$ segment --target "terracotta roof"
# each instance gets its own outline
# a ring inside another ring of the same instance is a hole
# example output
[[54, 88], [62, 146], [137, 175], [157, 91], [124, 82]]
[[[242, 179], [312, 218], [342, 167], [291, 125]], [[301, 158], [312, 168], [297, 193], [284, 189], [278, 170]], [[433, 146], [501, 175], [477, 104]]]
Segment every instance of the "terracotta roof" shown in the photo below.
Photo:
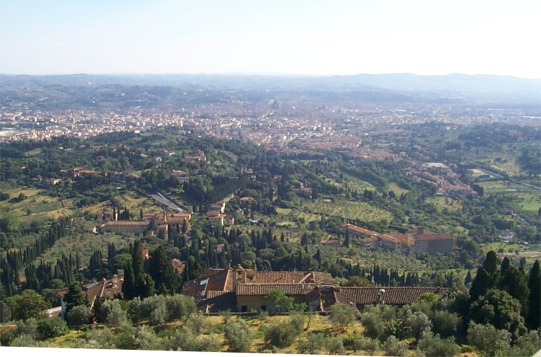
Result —
[[410, 240], [409, 235], [396, 232], [392, 233], [389, 233], [388, 235], [395, 238], [399, 240], [403, 247], [410, 247]]
[[205, 280], [207, 279], [195, 279], [197, 280], [193, 280], [185, 282], [182, 288], [181, 293], [185, 295], [191, 296], [196, 300], [200, 299], [204, 297], [206, 292], [206, 285]]
[[372, 236], [378, 235], [378, 232], [373, 231], [351, 224], [346, 224], [342, 227], [353, 232], [367, 235]]
[[[89, 301], [93, 301], [95, 298], [100, 297], [114, 298], [117, 295], [122, 295], [122, 287], [123, 279], [121, 278], [115, 277], [108, 280], [104, 280], [88, 284], [82, 286], [82, 290], [84, 295], [88, 296]], [[62, 297], [68, 293], [68, 289], [63, 289], [56, 292]]]
[[110, 226], [148, 226], [148, 222], [146, 221], [109, 221], [104, 224], [105, 227]]
[[203, 300], [197, 305], [201, 308], [206, 312], [217, 312], [229, 310], [235, 310], [237, 302], [235, 292], [220, 292], [214, 291], [212, 292], [208, 291], [207, 298]]
[[[279, 283], [283, 284], [302, 283], [316, 283], [320, 284], [325, 283], [332, 283], [332, 276], [328, 273], [300, 271], [293, 272], [287, 271], [262, 271], [253, 273], [251, 280], [247, 280], [247, 283], [264, 284], [270, 283], [275, 284]], [[250, 275], [247, 271], [247, 277], [250, 278]]]
[[221, 269], [205, 269], [200, 278], [186, 282], [183, 286], [182, 290], [182, 294], [188, 295], [193, 297], [197, 300], [209, 295], [211, 291], [218, 292], [225, 292], [233, 290], [233, 279], [230, 278], [231, 270]]
[[207, 290], [212, 291], [231, 291], [233, 286], [229, 287], [227, 283], [232, 280], [229, 276], [231, 274], [231, 270], [224, 270], [216, 274], [212, 275], [212, 279], [209, 279]]
[[237, 284], [236, 295], [239, 296], [263, 296], [268, 294], [272, 290], [281, 290], [287, 295], [306, 295], [312, 291], [316, 288], [316, 284], [298, 284], [292, 283], [294, 284]]
[[447, 233], [438, 233], [430, 232], [425, 230], [425, 232], [421, 234], [415, 234], [414, 236], [415, 240], [449, 240], [449, 239], [453, 240], [456, 239], [449, 234]]
[[347, 224], [343, 226], [343, 227], [348, 230], [358, 233], [367, 235], [371, 237], [377, 237], [381, 239], [390, 241], [394, 242], [398, 242], [400, 241], [396, 238], [390, 235], [373, 231], [360, 227], [351, 224]]
[[357, 305], [366, 305], [380, 303], [379, 294], [382, 289], [385, 291], [382, 295], [382, 299], [386, 304], [399, 305], [403, 305], [411, 303], [418, 299], [423, 293], [436, 293], [441, 295], [442, 294], [449, 289], [429, 287], [341, 287], [339, 291], [335, 292], [336, 300], [338, 303], [347, 304], [353, 303]]

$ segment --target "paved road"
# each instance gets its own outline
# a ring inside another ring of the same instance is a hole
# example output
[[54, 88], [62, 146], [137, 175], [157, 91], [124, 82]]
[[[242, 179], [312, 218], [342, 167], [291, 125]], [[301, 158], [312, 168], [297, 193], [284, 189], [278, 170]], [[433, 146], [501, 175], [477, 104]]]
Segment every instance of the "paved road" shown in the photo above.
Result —
[[167, 206], [172, 209], [180, 212], [184, 210], [173, 202], [168, 199], [165, 197], [160, 193], [155, 193], [157, 194], [153, 194], [149, 195], [150, 197], [159, 202]]

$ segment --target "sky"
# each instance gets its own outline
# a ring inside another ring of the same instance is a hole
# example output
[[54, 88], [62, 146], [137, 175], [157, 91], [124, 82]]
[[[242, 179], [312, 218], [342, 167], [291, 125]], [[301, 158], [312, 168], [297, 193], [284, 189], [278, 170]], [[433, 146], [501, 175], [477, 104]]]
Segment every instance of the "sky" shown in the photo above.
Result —
[[533, 0], [269, 0], [0, 0], [0, 74], [68, 74], [72, 73], [109, 74], [149, 73], [194, 74], [342, 75], [366, 73], [412, 73], [422, 75], [443, 75], [452, 73], [501, 75], [541, 79], [541, 47], [538, 42], [541, 32], [541, 1]]

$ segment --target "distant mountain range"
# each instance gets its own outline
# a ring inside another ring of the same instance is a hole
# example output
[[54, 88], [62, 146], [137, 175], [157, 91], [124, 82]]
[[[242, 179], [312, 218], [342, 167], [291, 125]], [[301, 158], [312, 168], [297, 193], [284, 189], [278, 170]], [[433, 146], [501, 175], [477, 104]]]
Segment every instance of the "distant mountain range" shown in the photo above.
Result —
[[128, 105], [121, 101], [136, 102], [140, 105], [181, 104], [186, 98], [187, 92], [190, 101], [197, 101], [197, 92], [206, 91], [206, 97], [210, 92], [212, 99], [205, 100], [228, 101], [231, 97], [231, 93], [243, 94], [243, 98], [260, 99], [275, 98], [288, 98], [299, 95], [319, 100], [399, 103], [448, 103], [490, 106], [518, 106], [541, 108], [541, 80], [527, 79], [503, 76], [454, 74], [437, 76], [423, 76], [404, 73], [406, 74], [365, 74], [342, 76], [274, 76], [252, 75], [146, 75], [92, 75], [82, 74], [39, 76], [21, 75], [0, 75], [0, 103], [3, 107], [23, 104], [34, 108], [39, 101], [45, 102], [36, 107], [48, 107], [50, 103], [56, 103], [54, 107], [65, 105], [96, 106], [96, 98], [103, 104], [112, 101], [123, 106]]

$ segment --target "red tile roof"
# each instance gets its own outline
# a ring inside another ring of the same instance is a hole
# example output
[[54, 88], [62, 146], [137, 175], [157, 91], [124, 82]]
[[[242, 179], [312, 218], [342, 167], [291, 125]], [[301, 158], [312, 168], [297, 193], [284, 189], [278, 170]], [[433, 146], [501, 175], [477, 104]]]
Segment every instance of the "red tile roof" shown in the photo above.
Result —
[[341, 287], [339, 291], [335, 292], [336, 299], [338, 303], [347, 304], [365, 305], [374, 304], [381, 302], [379, 296], [381, 290], [385, 290], [383, 294], [381, 294], [383, 303], [394, 305], [403, 305], [411, 303], [418, 299], [423, 293], [431, 293], [442, 294], [449, 289], [430, 287]]
[[294, 283], [290, 284], [237, 284], [236, 296], [262, 296], [267, 295], [270, 291], [275, 290], [281, 290], [287, 295], [297, 295], [301, 296], [306, 295], [312, 291], [316, 288], [316, 284], [297, 284]]

